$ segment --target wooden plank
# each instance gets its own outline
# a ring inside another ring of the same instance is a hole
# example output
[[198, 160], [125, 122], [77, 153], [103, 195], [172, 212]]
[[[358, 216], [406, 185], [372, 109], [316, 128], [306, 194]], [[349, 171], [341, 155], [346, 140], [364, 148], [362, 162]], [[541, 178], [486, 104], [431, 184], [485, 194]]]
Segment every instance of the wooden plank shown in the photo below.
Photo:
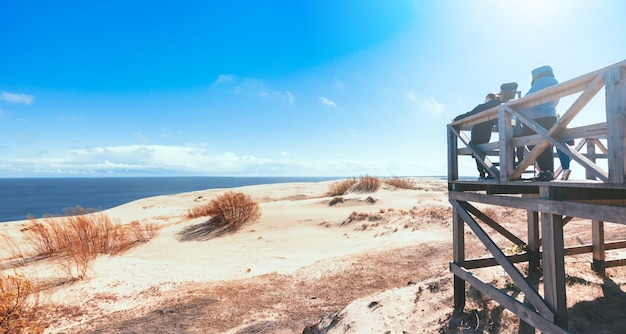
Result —
[[494, 257], [503, 269], [507, 272], [509, 276], [526, 296], [530, 301], [530, 302], [544, 318], [552, 321], [554, 315], [553, 315], [552, 311], [542, 298], [528, 283], [525, 278], [514, 265], [508, 260], [506, 256], [492, 240], [487, 234], [465, 209], [463, 202], [452, 201], [452, 205], [456, 208], [458, 214], [472, 230], [487, 249]]
[[[554, 323], [564, 328], [567, 328], [567, 305], [565, 283], [564, 254], [563, 226], [560, 215], [541, 212], [542, 254], [542, 261], [544, 289], [544, 297], [546, 302], [554, 312]], [[540, 187], [540, 195], [541, 199], [551, 199], [551, 190], [549, 186]]]
[[[497, 266], [499, 265], [495, 258], [491, 257], [485, 257], [487, 258], [466, 259], [464, 263], [463, 267], [467, 269], [476, 269]], [[571, 256], [590, 253], [593, 253], [593, 244], [582, 245], [564, 248], [564, 254], [567, 256]], [[514, 263], [518, 263], [526, 261], [530, 261], [530, 252], [520, 254], [506, 255], [510, 262]], [[626, 249], [626, 241], [619, 241], [617, 242], [610, 242], [605, 244], [605, 250]], [[537, 251], [538, 258], [542, 256], [542, 251]], [[537, 262], [537, 268], [539, 263]]]
[[500, 163], [500, 181], [505, 181], [509, 180], [511, 175], [513, 174], [515, 154], [515, 148], [512, 144], [513, 136], [513, 130], [511, 114], [507, 112], [506, 108], [499, 108], [499, 117], [498, 124], [499, 134], [498, 149], [500, 153], [499, 161]]
[[475, 276], [470, 272], [458, 265], [452, 262], [449, 269], [457, 276], [462, 278], [484, 294], [497, 302], [501, 305], [509, 310], [525, 322], [546, 333], [563, 334], [571, 334], [569, 331], [554, 324], [550, 319], [546, 319], [531, 308], [518, 301], [494, 286], [483, 281]]
[[[463, 265], [464, 268], [471, 269], [475, 269], [488, 267], [499, 266], [499, 264], [494, 257], [485, 257], [487, 258], [466, 259]], [[507, 259], [512, 263], [518, 263], [528, 261], [528, 254], [526, 253], [519, 254], [507, 255]]]
[[548, 131], [532, 120], [520, 114], [515, 111], [511, 111], [517, 118], [523, 122], [525, 126], [529, 126], [543, 139], [537, 143], [531, 152], [526, 156], [525, 156], [518, 169], [516, 169], [512, 176], [512, 179], [518, 178], [522, 172], [520, 168], [527, 168], [530, 164], [536, 160], [543, 150], [551, 144], [567, 153], [570, 157], [603, 181], [604, 182], [608, 182], [608, 173], [588, 159], [580, 153], [572, 150], [559, 139], [555, 139], [550, 136]]
[[603, 73], [598, 73], [598, 74], [566, 111], [557, 121], [555, 125], [550, 129], [548, 135], [551, 137], [562, 132], [573, 119], [595, 96], [602, 88], [604, 86]]
[[609, 268], [621, 266], [626, 266], [626, 259], [619, 259], [615, 260], [605, 261], [605, 268]]
[[450, 126], [449, 128], [450, 132], [454, 133], [463, 143], [470, 151], [475, 159], [482, 164], [487, 171], [494, 176], [495, 179], [499, 178], [499, 174], [498, 170], [494, 167], [493, 163], [486, 157], [485, 153], [480, 151], [477, 147], [470, 142], [470, 138], [462, 132]]
[[603, 276], [605, 275], [605, 243], [604, 222], [597, 220], [592, 220], [592, 242], [593, 258], [592, 269], [597, 273]]
[[449, 181], [453, 180], [457, 180], [459, 178], [458, 171], [458, 155], [456, 154], [457, 150], [457, 138], [454, 131], [452, 131], [452, 126], [448, 125], [447, 128], [447, 138], [448, 160], [448, 179]]
[[603, 153], [608, 155], [608, 150], [603, 144], [601, 141], [596, 139], [597, 140], [594, 140], [595, 145], [600, 149]]
[[609, 69], [626, 66], [626, 60], [624, 60], [619, 62], [580, 76], [547, 88], [529, 95], [511, 101], [506, 104], [517, 110], [519, 110], [546, 102], [551, 101], [583, 91], [598, 75], [601, 75]]
[[477, 217], [490, 227], [512, 242], [516, 245], [524, 245], [527, 244], [515, 235], [493, 220], [493, 219], [486, 215], [475, 207], [467, 203], [464, 207], [471, 213]]
[[[453, 261], [461, 265], [463, 265], [465, 261], [465, 236], [464, 223], [458, 212], [458, 208], [453, 207]], [[464, 308], [466, 300], [465, 291], [465, 281], [455, 275], [453, 284], [454, 300], [454, 309], [456, 310]]]
[[476, 202], [523, 209], [560, 215], [569, 215], [580, 218], [595, 219], [622, 224], [626, 224], [626, 208], [607, 205], [581, 203], [577, 202], [571, 202], [525, 198], [479, 194], [475, 193], [455, 192], [449, 192], [449, 199], [461, 201]]
[[626, 69], [622, 67], [617, 67], [606, 70], [604, 78], [605, 82], [606, 102], [607, 138], [607, 144], [610, 149], [608, 161], [609, 171], [609, 182], [616, 183], [624, 183], [626, 174], [626, 137], [624, 133], [626, 126]]

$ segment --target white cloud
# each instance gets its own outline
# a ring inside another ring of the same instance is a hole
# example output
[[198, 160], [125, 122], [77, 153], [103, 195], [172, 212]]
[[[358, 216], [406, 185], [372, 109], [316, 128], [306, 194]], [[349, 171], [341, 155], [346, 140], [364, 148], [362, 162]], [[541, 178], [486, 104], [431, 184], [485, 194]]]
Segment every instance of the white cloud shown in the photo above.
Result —
[[427, 167], [423, 162], [411, 161], [320, 160], [313, 161], [291, 160], [288, 152], [281, 152], [281, 159], [270, 159], [249, 155], [241, 155], [234, 152], [225, 152], [217, 154], [210, 154], [203, 148], [192, 146], [134, 145], [126, 146], [108, 146], [74, 149], [61, 154], [51, 153], [44, 156], [39, 155], [31, 158], [15, 159], [0, 158], [0, 174], [10, 176], [114, 175], [193, 175], [252, 176], [256, 175], [271, 176], [353, 176], [367, 174], [384, 176], [391, 175], [414, 175], [417, 170], [423, 175], [439, 175], [445, 168], [447, 161], [429, 161]]
[[411, 101], [417, 101], [417, 97], [415, 93], [413, 92], [408, 92], [407, 94], [406, 92], [405, 98]]
[[236, 94], [247, 95], [257, 97], [266, 100], [273, 100], [282, 102], [291, 105], [295, 102], [295, 98], [292, 92], [288, 91], [284, 91], [284, 92], [269, 88], [264, 81], [256, 78], [240, 78], [234, 75], [220, 75], [216, 81], [214, 82], [212, 86], [222, 85], [231, 89]]
[[420, 106], [422, 110], [428, 113], [433, 113], [440, 114], [444, 112], [445, 108], [443, 104], [438, 102], [437, 102], [435, 98], [431, 96], [431, 97], [424, 99], [420, 102]]
[[217, 79], [214, 81], [213, 85], [217, 85], [225, 83], [232, 83], [236, 82], [237, 78], [237, 76], [232, 74], [221, 74], [223, 75], [219, 75]]
[[345, 84], [340, 79], [336, 78], [335, 79], [335, 86], [336, 86], [338, 90], [343, 90], [345, 88]]
[[32, 104], [35, 98], [33, 95], [5, 92], [7, 91], [3, 91], [1, 92], [0, 93], [0, 100], [11, 103], [25, 104], [28, 105]]
[[290, 105], [294, 105], [293, 104], [295, 101], [295, 99], [293, 95], [290, 91], [285, 91], [286, 97], [287, 95], [287, 100]]
[[325, 97], [320, 97], [319, 100], [323, 105], [329, 106], [335, 108], [337, 108], [337, 104], [334, 102]]

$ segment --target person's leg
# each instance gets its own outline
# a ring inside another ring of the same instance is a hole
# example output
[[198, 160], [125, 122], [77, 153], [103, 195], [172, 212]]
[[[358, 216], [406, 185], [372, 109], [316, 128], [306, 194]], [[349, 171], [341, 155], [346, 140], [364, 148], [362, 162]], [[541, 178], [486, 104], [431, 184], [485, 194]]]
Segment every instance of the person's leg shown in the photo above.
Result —
[[[540, 169], [543, 171], [547, 171], [554, 172], [554, 165], [553, 150], [552, 145], [548, 145], [548, 147], [539, 155], [537, 159], [536, 159]], [[556, 123], [557, 119], [556, 117], [546, 117], [542, 118], [535, 119], [535, 121], [544, 128], [548, 130]]]
[[[490, 142], [492, 127], [493, 129], [493, 124], [487, 123], [481, 123], [473, 126], [471, 133], [471, 144], [478, 145]], [[479, 172], [479, 177], [484, 178], [488, 173], [479, 160], [476, 160], [477, 169]]]
[[570, 165], [570, 160], [571, 160], [567, 154], [562, 151], [558, 149], [557, 150], [557, 154], [559, 158], [560, 163], [563, 170], [565, 170], [569, 169]]

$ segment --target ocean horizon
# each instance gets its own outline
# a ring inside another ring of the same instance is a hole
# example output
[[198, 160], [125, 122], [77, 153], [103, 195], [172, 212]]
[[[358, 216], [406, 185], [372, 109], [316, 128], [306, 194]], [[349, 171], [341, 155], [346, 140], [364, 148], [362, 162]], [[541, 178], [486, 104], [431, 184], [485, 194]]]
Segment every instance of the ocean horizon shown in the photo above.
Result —
[[104, 177], [64, 178], [0, 178], [0, 222], [25, 220], [30, 217], [39, 218], [46, 216], [60, 216], [65, 215], [67, 209], [73, 209], [79, 206], [83, 208], [99, 211], [111, 208], [143, 198], [211, 189], [232, 188], [251, 185], [285, 183], [290, 182], [316, 182], [341, 179], [346, 177], [225, 177]]

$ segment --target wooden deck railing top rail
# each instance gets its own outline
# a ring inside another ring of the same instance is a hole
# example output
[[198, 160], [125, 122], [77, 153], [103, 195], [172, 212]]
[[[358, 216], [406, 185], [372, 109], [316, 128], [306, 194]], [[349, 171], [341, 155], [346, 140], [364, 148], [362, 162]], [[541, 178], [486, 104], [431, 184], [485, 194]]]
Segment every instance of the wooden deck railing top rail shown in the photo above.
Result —
[[[626, 60], [561, 83], [460, 120], [448, 124], [448, 181], [458, 181], [458, 158], [462, 155], [470, 155], [477, 159], [496, 180], [491, 182], [513, 182], [521, 177], [524, 172], [535, 160], [544, 149], [553, 146], [561, 150], [584, 168], [589, 179], [598, 179], [602, 182], [624, 184], [626, 179], [626, 142], [624, 132], [626, 128]], [[520, 111], [543, 103], [570, 96], [578, 94], [573, 103], [566, 109], [560, 104], [561, 116], [552, 128], [545, 129], [532, 120], [525, 117]], [[602, 88], [605, 88], [605, 112], [597, 114], [603, 122], [574, 127], [567, 127]], [[607, 145], [600, 150], [607, 150], [606, 155], [608, 170], [599, 166], [596, 162], [598, 155], [580, 153], [578, 149], [568, 146], [563, 142], [570, 139], [590, 140], [595, 139], [606, 139]], [[465, 132], [471, 130], [472, 126], [494, 119], [498, 119], [497, 141], [474, 146]], [[513, 137], [513, 119], [533, 129], [537, 134], [531, 136]], [[521, 162], [514, 163], [515, 147], [534, 146], [533, 150], [527, 152]], [[498, 161], [493, 161], [488, 157], [497, 157]]]

